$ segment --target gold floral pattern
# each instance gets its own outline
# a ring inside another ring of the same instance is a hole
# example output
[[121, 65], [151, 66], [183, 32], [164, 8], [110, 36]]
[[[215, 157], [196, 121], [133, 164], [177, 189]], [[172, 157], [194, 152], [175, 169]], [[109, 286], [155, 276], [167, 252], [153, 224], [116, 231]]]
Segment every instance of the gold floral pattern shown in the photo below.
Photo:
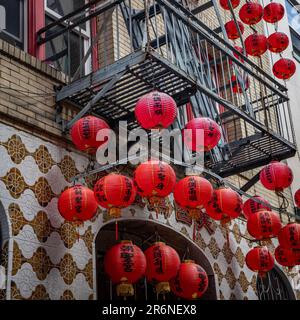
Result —
[[60, 300], [75, 300], [74, 296], [73, 295], [72, 291], [68, 290], [66, 290], [62, 293], [64, 294], [60, 297]]
[[55, 163], [52, 158], [46, 146], [42, 145], [34, 152], [33, 156], [37, 165], [42, 173], [47, 173], [52, 167]]
[[28, 186], [25, 182], [25, 181], [19, 170], [16, 168], [11, 168], [10, 170], [4, 177], [0, 178], [1, 181], [3, 181], [7, 189], [10, 193], [13, 198], [18, 199], [20, 196]]

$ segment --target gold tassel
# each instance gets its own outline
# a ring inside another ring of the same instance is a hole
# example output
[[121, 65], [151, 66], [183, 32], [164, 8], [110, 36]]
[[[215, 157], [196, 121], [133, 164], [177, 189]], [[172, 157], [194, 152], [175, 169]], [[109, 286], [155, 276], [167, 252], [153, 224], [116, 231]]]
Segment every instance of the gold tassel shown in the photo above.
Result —
[[127, 280], [122, 280], [120, 284], [117, 285], [117, 295], [120, 296], [124, 297], [133, 296], [134, 294], [134, 290], [133, 285], [127, 282]]
[[156, 290], [157, 294], [165, 294], [170, 292], [170, 286], [169, 282], [158, 282], [160, 283], [156, 284]]

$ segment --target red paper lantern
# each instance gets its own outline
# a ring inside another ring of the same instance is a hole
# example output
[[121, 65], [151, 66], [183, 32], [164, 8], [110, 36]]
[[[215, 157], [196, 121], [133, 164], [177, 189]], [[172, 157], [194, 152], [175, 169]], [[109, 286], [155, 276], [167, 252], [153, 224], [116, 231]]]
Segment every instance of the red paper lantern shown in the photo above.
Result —
[[170, 126], [174, 121], [177, 115], [177, 107], [175, 102], [173, 98], [167, 94], [157, 91], [153, 91], [145, 95], [140, 98], [135, 107], [135, 116], [138, 122], [142, 128], [147, 129], [155, 129], [166, 128]]
[[300, 224], [296, 223], [289, 223], [281, 229], [279, 233], [278, 238], [279, 243], [282, 248], [291, 249], [300, 249]]
[[174, 198], [177, 204], [182, 207], [188, 209], [188, 212], [191, 217], [194, 217], [196, 214], [195, 210], [203, 208], [208, 202], [211, 198], [213, 193], [213, 188], [210, 182], [204, 178], [197, 176], [188, 176], [176, 183], [174, 190]]
[[285, 11], [284, 6], [279, 3], [272, 2], [265, 7], [264, 8], [264, 13], [263, 18], [266, 22], [271, 23], [275, 23], [279, 21], [283, 18]]
[[[239, 38], [239, 33], [234, 21], [235, 20], [231, 20], [225, 24], [225, 28], [228, 38], [232, 40], [235, 40]], [[239, 21], [237, 21], [237, 23], [239, 27], [241, 34], [245, 33], [244, 32], [244, 28], [243, 24]]]
[[268, 48], [271, 52], [275, 53], [279, 53], [283, 51], [288, 47], [289, 43], [289, 39], [287, 35], [285, 33], [281, 32], [273, 32], [268, 38]]
[[290, 59], [285, 58], [281, 58], [273, 65], [273, 69], [272, 69], [274, 76], [278, 78], [283, 80], [287, 80], [291, 78], [294, 74], [296, 70], [296, 65], [294, 61]]
[[179, 269], [180, 263], [180, 258], [177, 252], [171, 247], [162, 242], [157, 242], [146, 250], [144, 253], [146, 258], [147, 263], [146, 276], [148, 281], [153, 281], [158, 282], [156, 286], [156, 290], [157, 294], [170, 292], [170, 288], [169, 281], [174, 277], [175, 277]]
[[263, 15], [263, 7], [258, 3], [250, 2], [248, 2], [242, 6], [239, 12], [239, 15], [242, 22], [248, 25], [252, 25], [256, 24], [262, 19]]
[[[249, 216], [255, 213], [260, 210], [271, 211], [271, 207], [270, 203], [266, 200], [259, 196], [253, 196], [253, 197], [249, 199], [244, 203], [243, 208], [243, 213], [247, 220], [249, 217]], [[260, 203], [254, 200], [256, 199], [263, 203]]]
[[214, 190], [213, 194], [211, 199], [205, 207], [207, 214], [212, 218], [216, 220], [222, 220], [223, 222], [227, 222], [231, 219], [237, 218], [241, 214], [242, 208], [242, 199], [238, 193], [233, 190], [229, 188], [221, 187], [221, 188]]
[[295, 263], [296, 265], [300, 265], [300, 249], [293, 249], [293, 251], [295, 259]]
[[259, 246], [250, 250], [247, 254], [245, 259], [247, 267], [251, 270], [258, 273], [261, 277], [265, 276], [266, 273], [271, 270], [274, 266], [274, 259], [271, 254], [267, 247], [265, 246], [261, 247]]
[[239, 6], [240, 2], [240, 0], [220, 0], [220, 5], [223, 9], [228, 10], [230, 10], [230, 7], [228, 3], [230, 2], [233, 9]]
[[216, 122], [209, 118], [203, 118], [195, 118], [187, 123], [183, 132], [183, 137], [185, 145], [191, 150], [197, 152], [209, 151], [215, 147], [218, 143], [221, 137], [221, 131], [220, 127]]
[[109, 249], [105, 255], [104, 260], [104, 267], [105, 271], [109, 276], [114, 284], [118, 284], [117, 288], [117, 292], [119, 296], [130, 296], [134, 294], [134, 290], [132, 285], [145, 275], [146, 267], [146, 259], [144, 254], [141, 249], [128, 240], [124, 240]]
[[298, 208], [300, 208], [300, 189], [298, 189], [295, 194], [294, 197], [295, 203]]
[[89, 220], [93, 218], [97, 211], [98, 205], [94, 196], [93, 191], [88, 188], [81, 185], [76, 185], [69, 188], [62, 192], [58, 200], [58, 209], [60, 213], [63, 218], [69, 221], [77, 222], [81, 222]]
[[97, 181], [94, 187], [94, 191], [95, 197], [99, 204], [103, 207], [109, 209], [109, 214], [115, 218], [119, 218], [121, 214], [121, 209], [127, 207], [131, 205], [135, 199], [136, 195], [136, 189], [131, 178], [118, 174], [112, 173]]
[[251, 56], [256, 56], [256, 57], [260, 56], [265, 53], [268, 47], [267, 44], [267, 37], [261, 34], [254, 33], [246, 38], [245, 41], [245, 48], [247, 53]]
[[272, 161], [272, 162], [263, 168], [260, 173], [260, 181], [265, 188], [269, 190], [281, 191], [286, 188], [288, 188], [291, 184], [293, 180], [293, 175], [292, 171], [286, 164], [276, 161]]
[[192, 260], [185, 260], [180, 265], [179, 270], [175, 278], [171, 279], [171, 289], [174, 294], [182, 298], [190, 300], [197, 299], [203, 296], [206, 291], [208, 287], [208, 278], [206, 273], [204, 269]]
[[251, 236], [258, 240], [264, 240], [272, 238], [277, 236], [281, 228], [281, 223], [279, 215], [277, 213], [270, 211], [261, 210], [257, 212], [250, 215], [247, 221], [247, 230]]
[[87, 152], [91, 154], [95, 153], [99, 147], [107, 143], [107, 139], [103, 141], [97, 141], [97, 135], [100, 130], [106, 129], [110, 129], [107, 123], [103, 120], [99, 118], [92, 116], [87, 116], [78, 120], [72, 127], [70, 132], [72, 141], [79, 150]]
[[249, 88], [250, 84], [249, 83], [249, 78], [247, 75], [246, 78], [241, 81], [243, 81], [243, 85], [239, 82], [238, 82], [236, 77], [234, 74], [231, 78], [232, 91], [235, 93], [243, 93], [243, 87], [245, 91]]
[[289, 249], [281, 248], [283, 247], [279, 246], [275, 249], [275, 258], [278, 263], [283, 266], [286, 267], [292, 268], [293, 267], [296, 265], [296, 258], [294, 253], [293, 250]]

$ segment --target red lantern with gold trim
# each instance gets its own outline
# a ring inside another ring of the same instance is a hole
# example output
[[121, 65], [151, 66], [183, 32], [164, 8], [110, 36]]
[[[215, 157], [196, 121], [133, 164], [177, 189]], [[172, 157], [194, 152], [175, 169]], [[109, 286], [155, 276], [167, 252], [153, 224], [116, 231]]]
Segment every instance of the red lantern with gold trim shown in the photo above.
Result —
[[[230, 40], [235, 40], [239, 38], [239, 33], [234, 20], [230, 20], [225, 24], [225, 28], [227, 35]], [[237, 23], [239, 27], [241, 34], [245, 33], [244, 32], [244, 25], [239, 21], [237, 21]]]
[[280, 191], [290, 186], [293, 180], [293, 174], [291, 169], [285, 164], [281, 162], [276, 161], [272, 161], [272, 162], [263, 168], [260, 173], [260, 181], [265, 188], [269, 190]]
[[242, 22], [248, 25], [253, 25], [258, 23], [262, 19], [263, 15], [263, 7], [258, 3], [250, 2], [248, 2], [242, 6], [239, 12], [239, 16]]
[[274, 266], [274, 259], [272, 255], [266, 246], [260, 247], [262, 246], [257, 246], [249, 251], [247, 254], [245, 259], [247, 267], [251, 270], [255, 272], [258, 272], [259, 276], [264, 277], [266, 273], [270, 271]]
[[213, 193], [213, 188], [210, 182], [203, 177], [195, 176], [188, 176], [177, 182], [174, 189], [174, 198], [177, 204], [182, 207], [188, 210], [188, 214], [193, 218], [198, 217], [198, 209], [202, 209], [208, 202], [211, 198]]
[[241, 214], [242, 210], [242, 198], [238, 193], [233, 190], [229, 188], [221, 187], [221, 188], [214, 190], [213, 194], [211, 199], [205, 207], [206, 211], [209, 216], [215, 220], [221, 220], [224, 224], [232, 219], [237, 218]]
[[287, 80], [289, 79], [295, 74], [296, 70], [296, 65], [294, 61], [290, 59], [285, 58], [281, 58], [276, 62], [274, 63], [272, 71], [273, 71], [274, 76], [278, 78], [278, 79]]
[[275, 23], [279, 21], [283, 18], [285, 11], [284, 7], [282, 4], [274, 2], [271, 2], [271, 3], [264, 7], [264, 13], [263, 18], [266, 22], [271, 23]]
[[185, 299], [192, 300], [201, 298], [206, 291], [208, 287], [208, 279], [207, 275], [205, 271], [201, 266], [197, 264], [192, 260], [184, 260], [180, 265], [179, 270], [176, 276], [172, 279], [171, 284], [171, 289], [174, 294], [180, 297]]
[[[245, 202], [243, 206], [243, 213], [247, 220], [249, 217], [249, 216], [255, 213], [260, 210], [271, 211], [271, 206], [269, 202], [268, 201], [261, 197], [256, 195], [246, 201]], [[254, 201], [257, 200], [261, 202]]]
[[282, 266], [290, 268], [294, 267], [296, 264], [296, 258], [294, 253], [293, 250], [289, 249], [281, 248], [283, 247], [279, 246], [275, 249], [275, 258], [278, 263]]
[[225, 10], [230, 10], [229, 2], [230, 2], [233, 9], [239, 6], [240, 2], [240, 0], [220, 0], [220, 2], [219, 2], [221, 7]]
[[167, 94], [160, 92], [156, 91], [152, 91], [139, 99], [135, 107], [135, 116], [138, 122], [142, 128], [147, 129], [155, 129], [168, 128], [174, 121], [177, 115], [177, 108], [176, 103], [172, 97]]
[[171, 247], [162, 242], [157, 242], [150, 247], [144, 252], [146, 259], [147, 263], [146, 276], [148, 281], [152, 281], [157, 282], [156, 287], [156, 292], [159, 294], [164, 294], [170, 292], [170, 286], [169, 281], [174, 277], [175, 277], [179, 269], [180, 263], [180, 258], [177, 252]]
[[245, 48], [248, 55], [258, 57], [265, 53], [266, 52], [268, 48], [267, 43], [267, 39], [265, 35], [254, 33], [246, 38], [245, 41]]
[[250, 235], [257, 240], [265, 240], [270, 239], [277, 236], [281, 228], [281, 223], [279, 215], [277, 213], [270, 211], [261, 210], [257, 212], [250, 215], [247, 221], [247, 229]]
[[103, 120], [94, 116], [87, 116], [78, 120], [72, 127], [70, 132], [72, 141], [79, 150], [84, 151], [91, 154], [96, 153], [97, 149], [103, 145], [106, 144], [109, 138], [105, 139], [102, 141], [97, 141], [97, 135], [100, 130], [106, 130], [110, 129], [109, 125]]
[[268, 48], [271, 52], [276, 53], [280, 53], [282, 52], [288, 47], [289, 43], [289, 39], [287, 35], [285, 33], [281, 32], [274, 32], [269, 36], [267, 40], [268, 44]]
[[300, 249], [300, 224], [296, 223], [289, 223], [281, 229], [279, 233], [278, 238], [279, 243], [282, 248], [291, 249]]
[[117, 292], [118, 296], [130, 296], [134, 295], [134, 290], [132, 284], [136, 283], [138, 280], [144, 276], [146, 269], [146, 259], [144, 254], [141, 249], [128, 240], [124, 240], [110, 248], [106, 253], [104, 259], [104, 267], [105, 271], [109, 276], [114, 284], [118, 284], [117, 287]]
[[213, 120], [209, 118], [204, 117], [202, 118], [195, 118], [188, 122], [185, 127], [183, 133], [183, 139], [186, 146], [191, 150], [197, 152], [209, 151], [217, 145], [221, 138], [221, 129], [219, 125]]
[[295, 194], [294, 197], [295, 203], [298, 209], [299, 207], [300, 209], [300, 189], [298, 189]]
[[93, 191], [86, 187], [81, 185], [76, 185], [69, 188], [62, 192], [58, 200], [58, 209], [60, 213], [63, 218], [69, 221], [76, 222], [81, 222], [89, 220], [93, 218], [97, 211], [98, 205], [94, 195]]
[[132, 179], [120, 174], [111, 173], [97, 181], [94, 187], [94, 191], [95, 197], [98, 202], [102, 207], [107, 208], [110, 216], [114, 218], [119, 218], [121, 215], [121, 209], [130, 206], [134, 201], [136, 197], [136, 189], [133, 183]]

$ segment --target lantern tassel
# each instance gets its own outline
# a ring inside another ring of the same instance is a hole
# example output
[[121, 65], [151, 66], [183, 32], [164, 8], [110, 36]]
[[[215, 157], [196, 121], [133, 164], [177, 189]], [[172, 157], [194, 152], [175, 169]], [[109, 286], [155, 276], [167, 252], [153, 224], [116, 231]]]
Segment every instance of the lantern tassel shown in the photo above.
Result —
[[121, 282], [121, 283], [117, 285], [117, 295], [120, 296], [124, 297], [126, 299], [127, 296], [133, 296], [134, 294], [134, 290], [133, 285], [127, 282]]
[[156, 286], [156, 290], [157, 294], [161, 294], [165, 295], [165, 294], [170, 292], [170, 286], [169, 282], [159, 282]]

